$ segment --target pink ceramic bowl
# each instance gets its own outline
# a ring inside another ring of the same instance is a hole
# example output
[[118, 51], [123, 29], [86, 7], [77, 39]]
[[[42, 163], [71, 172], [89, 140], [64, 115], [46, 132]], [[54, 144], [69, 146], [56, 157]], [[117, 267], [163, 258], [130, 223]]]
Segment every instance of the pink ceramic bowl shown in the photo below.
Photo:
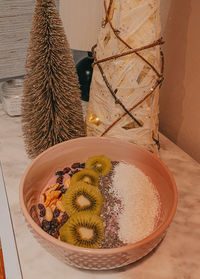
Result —
[[[173, 177], [165, 165], [154, 155], [140, 147], [131, 143], [119, 139], [107, 138], [86, 137], [68, 141], [54, 146], [45, 151], [34, 160], [27, 169], [21, 181], [20, 190], [20, 202], [23, 213], [32, 231], [42, 245], [51, 253], [66, 263], [81, 268], [98, 270], [111, 269], [127, 265], [134, 262], [147, 254], [162, 240], [171, 221], [175, 213], [177, 204], [177, 189]], [[37, 217], [34, 211], [38, 202], [40, 194], [49, 179], [60, 167], [78, 161], [84, 161], [90, 156], [99, 154], [105, 154], [113, 160], [124, 161], [135, 165], [151, 178], [159, 193], [161, 202], [161, 217], [154, 232], [144, 239], [136, 243], [130, 244], [124, 247], [108, 249], [91, 249], [83, 248], [71, 245], [58, 240], [43, 231], [37, 223]]]

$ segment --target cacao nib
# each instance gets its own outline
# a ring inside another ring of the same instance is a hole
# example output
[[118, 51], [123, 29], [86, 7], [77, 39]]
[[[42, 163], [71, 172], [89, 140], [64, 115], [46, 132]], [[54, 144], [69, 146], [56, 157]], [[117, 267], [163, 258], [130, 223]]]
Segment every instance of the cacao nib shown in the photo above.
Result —
[[52, 228], [47, 232], [51, 235], [52, 235], [57, 231], [56, 228]]
[[53, 213], [53, 217], [56, 218], [60, 215], [60, 210], [59, 209], [55, 209]]
[[51, 229], [54, 229], [52, 228], [56, 229], [59, 225], [59, 223], [57, 219], [56, 218], [52, 219], [52, 221], [50, 223]]
[[50, 228], [50, 222], [44, 219], [42, 222], [42, 229], [47, 232]]
[[58, 238], [59, 235], [58, 231], [53, 232], [52, 230], [50, 233], [53, 237]]

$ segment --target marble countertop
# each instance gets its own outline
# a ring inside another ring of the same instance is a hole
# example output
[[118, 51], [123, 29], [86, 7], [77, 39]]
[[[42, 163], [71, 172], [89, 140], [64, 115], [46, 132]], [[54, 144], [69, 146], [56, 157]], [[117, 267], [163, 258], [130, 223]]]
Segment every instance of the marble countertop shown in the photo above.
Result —
[[199, 262], [200, 258], [200, 165], [165, 137], [161, 136], [161, 145], [160, 156], [163, 161], [168, 167], [174, 176], [178, 189], [179, 200], [176, 214], [170, 226], [164, 239], [157, 248], [144, 258], [135, 263], [125, 267], [110, 271], [92, 271], [80, 270], [64, 264], [56, 259], [42, 248], [29, 231], [20, 210], [19, 201], [19, 186], [20, 180], [26, 168], [30, 162], [25, 153], [21, 131], [21, 117], [10, 117], [4, 113], [0, 105], [0, 156], [11, 213], [21, 266], [24, 279], [35, 279], [39, 278], [48, 279], [64, 279], [68, 278], [73, 279], [96, 279], [100, 278], [113, 279], [133, 278], [144, 279], [200, 279], [200, 266]]

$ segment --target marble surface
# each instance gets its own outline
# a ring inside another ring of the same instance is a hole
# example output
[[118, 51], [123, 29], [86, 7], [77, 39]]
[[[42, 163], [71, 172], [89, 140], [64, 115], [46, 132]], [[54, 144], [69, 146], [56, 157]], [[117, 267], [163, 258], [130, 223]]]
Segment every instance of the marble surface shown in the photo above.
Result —
[[161, 145], [160, 156], [163, 161], [171, 171], [174, 176], [178, 187], [179, 199], [177, 211], [175, 217], [168, 230], [165, 238], [157, 248], [143, 259], [126, 267], [111, 271], [105, 271], [101, 272], [80, 270], [66, 265], [61, 262], [46, 252], [33, 237], [28, 229], [20, 210], [18, 193], [20, 180], [26, 168], [30, 162], [25, 153], [21, 131], [21, 117], [10, 117], [5, 114], [0, 106], [0, 157], [13, 221], [20, 261], [24, 279], [34, 279], [38, 278], [49, 279], [57, 278], [62, 279], [70, 278], [71, 279], [96, 279], [100, 278], [113, 279], [133, 278], [144, 279], [199, 279], [200, 277], [200, 187], [200, 165], [169, 140], [161, 135]]

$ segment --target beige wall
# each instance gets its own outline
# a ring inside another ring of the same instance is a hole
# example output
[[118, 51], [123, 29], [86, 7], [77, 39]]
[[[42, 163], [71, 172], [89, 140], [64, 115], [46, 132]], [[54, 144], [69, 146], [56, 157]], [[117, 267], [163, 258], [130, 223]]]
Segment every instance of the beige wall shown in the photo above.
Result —
[[103, 15], [103, 0], [60, 0], [60, 12], [64, 27], [66, 32], [67, 38], [71, 48], [79, 50], [90, 51], [92, 46], [97, 43], [97, 35], [100, 28]]
[[166, 42], [163, 48], [165, 55], [165, 80], [160, 93], [160, 130], [194, 158], [195, 159], [200, 162], [200, 0], [161, 0], [161, 16], [163, 23], [163, 34]]

